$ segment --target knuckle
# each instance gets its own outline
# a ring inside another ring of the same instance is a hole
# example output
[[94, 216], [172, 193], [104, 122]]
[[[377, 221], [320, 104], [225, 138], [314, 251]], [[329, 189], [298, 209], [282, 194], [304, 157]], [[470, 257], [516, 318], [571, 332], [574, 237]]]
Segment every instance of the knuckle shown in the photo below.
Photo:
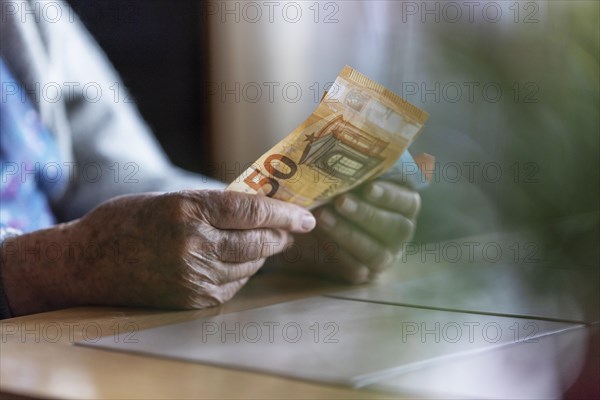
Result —
[[[218, 260], [224, 249], [224, 247], [228, 246], [226, 235], [209, 225], [201, 225], [196, 234], [201, 242], [201, 248], [198, 249], [204, 258], [210, 260]], [[193, 246], [193, 243], [189, 244]]]
[[262, 255], [262, 251], [263, 245], [266, 242], [265, 237], [265, 232], [259, 230], [255, 230], [248, 233], [246, 238], [240, 247], [243, 252], [244, 260], [250, 261], [260, 259]]
[[206, 195], [203, 191], [185, 190], [176, 192], [166, 193], [162, 195], [164, 200], [158, 213], [166, 213], [166, 216], [178, 224], [189, 228], [192, 224], [203, 220], [205, 214], [206, 200], [205, 202]]
[[389, 182], [388, 182], [383, 181], [378, 184], [382, 189], [381, 197], [381, 203], [385, 204], [389, 204], [394, 202], [396, 197], [397, 189], [397, 185]]
[[246, 202], [246, 210], [240, 210], [241, 213], [247, 212], [252, 220], [258, 225], [262, 225], [267, 219], [269, 215], [272, 211], [272, 207], [270, 203], [265, 201], [261, 201], [264, 199], [257, 197], [250, 199]]
[[229, 224], [237, 220], [242, 219], [245, 221], [251, 221], [256, 224], [262, 224], [268, 218], [270, 211], [270, 204], [261, 196], [253, 196], [242, 193], [234, 192], [219, 192], [220, 197], [216, 199], [213, 207], [218, 215], [212, 219], [218, 219]]
[[255, 247], [256, 247], [256, 243], [260, 243], [260, 232], [256, 230], [247, 230], [235, 236], [230, 239], [230, 248], [238, 252], [240, 256], [244, 254]]
[[219, 217], [222, 219], [231, 220], [249, 215], [253, 215], [256, 211], [256, 201], [252, 198], [256, 196], [251, 196], [236, 192], [222, 192], [219, 199], [215, 199], [218, 209]]
[[249, 236], [248, 242], [254, 245], [256, 245], [260, 246], [264, 243], [270, 242], [269, 241], [269, 231], [265, 229], [260, 229], [256, 230], [252, 230]]
[[219, 199], [212, 199], [211, 203], [218, 207], [218, 213], [221, 218], [225, 217], [226, 218], [236, 214], [239, 210], [240, 206], [240, 202], [243, 201], [241, 197], [238, 193], [230, 192], [222, 192]]
[[350, 229], [345, 224], [340, 230], [339, 234], [337, 239], [338, 239], [339, 244], [347, 245], [352, 246], [358, 246], [361, 242], [361, 238], [358, 230], [354, 229]]
[[161, 195], [160, 200], [160, 208], [162, 212], [166, 214], [166, 216], [174, 219], [175, 221], [179, 221], [183, 219], [183, 213], [185, 209], [186, 200], [184, 196], [179, 192], [175, 192], [173, 193], [168, 193]]
[[365, 204], [362, 202], [358, 202], [358, 215], [360, 215], [361, 221], [364, 223], [372, 223], [377, 221], [378, 216], [378, 212], [376, 208], [372, 206]]

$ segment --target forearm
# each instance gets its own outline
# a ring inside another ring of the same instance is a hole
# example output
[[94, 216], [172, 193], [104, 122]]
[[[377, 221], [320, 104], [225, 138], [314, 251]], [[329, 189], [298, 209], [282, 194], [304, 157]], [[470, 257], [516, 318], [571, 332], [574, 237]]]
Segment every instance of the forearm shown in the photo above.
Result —
[[[42, 95], [34, 99], [43, 123], [54, 135], [61, 150], [60, 172], [63, 179], [68, 179], [66, 191], [51, 196], [52, 206], [62, 221], [80, 217], [102, 202], [118, 195], [160, 191], [174, 191], [188, 188], [199, 189], [216, 189], [215, 182], [199, 175], [189, 174], [173, 166], [134, 104], [117, 72], [99, 46], [66, 3], [60, 5], [73, 17], [51, 22], [43, 18], [32, 18], [25, 23], [17, 18], [12, 17], [2, 24], [2, 32], [8, 33], [7, 40], [3, 42], [13, 64], [22, 65], [36, 61], [42, 65], [38, 76], [34, 74], [22, 82], [25, 87], [32, 87], [36, 84], [59, 81], [73, 84], [67, 96], [62, 96], [59, 102], [51, 102]], [[91, 100], [81, 88], [86, 82], [92, 82], [98, 89], [98, 95]], [[44, 51], [41, 58], [39, 52], [28, 51], [34, 48]], [[16, 39], [27, 40], [19, 46]], [[38, 24], [31, 23], [40, 19]]]

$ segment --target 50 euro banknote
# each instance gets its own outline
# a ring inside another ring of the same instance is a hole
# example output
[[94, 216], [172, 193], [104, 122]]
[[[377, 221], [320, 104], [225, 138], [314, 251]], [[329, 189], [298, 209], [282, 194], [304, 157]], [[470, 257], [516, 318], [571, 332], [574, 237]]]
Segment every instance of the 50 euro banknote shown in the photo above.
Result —
[[430, 155], [422, 155], [415, 163], [407, 149], [422, 129], [428, 117], [427, 113], [347, 65], [323, 97], [315, 111], [295, 130], [263, 155], [239, 177], [228, 186], [227, 190], [264, 195], [310, 208], [326, 203], [334, 197], [377, 177], [409, 183], [417, 189], [426, 185], [427, 179], [417, 164], [430, 165], [434, 161]]

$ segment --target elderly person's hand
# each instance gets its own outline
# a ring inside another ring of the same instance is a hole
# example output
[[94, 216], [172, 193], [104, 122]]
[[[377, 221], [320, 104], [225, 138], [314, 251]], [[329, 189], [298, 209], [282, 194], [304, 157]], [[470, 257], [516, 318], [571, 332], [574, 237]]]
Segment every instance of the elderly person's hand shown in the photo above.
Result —
[[163, 308], [200, 308], [219, 304], [231, 298], [261, 266], [266, 258], [284, 249], [292, 240], [291, 232], [308, 232], [317, 224], [311, 213], [300, 207], [265, 197], [233, 192], [211, 191], [185, 191], [165, 194], [145, 194], [117, 197], [102, 204], [79, 220], [6, 240], [2, 247], [2, 277], [8, 302], [14, 316], [72, 306], [92, 304], [97, 305], [149, 306]]
[[294, 269], [308, 271], [354, 283], [362, 283], [375, 278], [380, 272], [393, 265], [400, 253], [403, 243], [411, 239], [414, 233], [416, 217], [420, 209], [421, 199], [417, 192], [393, 182], [381, 180], [376, 180], [354, 191], [337, 197], [332, 204], [317, 209], [314, 213], [318, 220], [317, 228], [310, 235], [299, 235], [291, 248], [282, 255], [288, 266]]

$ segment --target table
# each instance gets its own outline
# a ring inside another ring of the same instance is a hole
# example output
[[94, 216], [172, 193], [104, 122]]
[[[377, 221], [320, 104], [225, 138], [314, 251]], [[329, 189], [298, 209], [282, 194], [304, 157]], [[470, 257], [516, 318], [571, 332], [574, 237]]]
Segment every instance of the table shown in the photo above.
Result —
[[[549, 352], [561, 346], [554, 344], [555, 337], [566, 337], [581, 348], [579, 353], [585, 352], [585, 341], [588, 331], [594, 331], [597, 339], [597, 321], [587, 325], [569, 322], [574, 327], [565, 335], [551, 335], [536, 346], [526, 346], [516, 343], [504, 349], [452, 360], [421, 371], [412, 371], [361, 389], [315, 383], [253, 372], [162, 358], [110, 351], [73, 345], [85, 338], [114, 335], [118, 332], [151, 328], [217, 315], [246, 310], [287, 301], [322, 295], [338, 297], [352, 287], [309, 277], [277, 272], [256, 275], [229, 303], [219, 307], [194, 311], [177, 311], [92, 307], [68, 309], [1, 321], [0, 360], [0, 390], [4, 395], [13, 394], [30, 397], [83, 398], [302, 398], [411, 398], [427, 396], [422, 390], [433, 380], [449, 385], [433, 388], [429, 395], [455, 394], [451, 383], [470, 384], [463, 371], [469, 371], [482, 383], [491, 377], [500, 388], [512, 385], [523, 373], [517, 369], [507, 375], [498, 381], [498, 369], [482, 373], [486, 366], [499, 359], [517, 360], [521, 363], [537, 358], [539, 365], [547, 365]], [[411, 263], [409, 259], [406, 264], [389, 271], [382, 281], [415, 282], [447, 265]], [[573, 371], [568, 379], [574, 380], [582, 363], [573, 347], [568, 353], [576, 357], [571, 359], [563, 353], [553, 356], [561, 359]], [[539, 389], [558, 377], [548, 375], [530, 379], [531, 396], [539, 396]], [[467, 310], [475, 319], [478, 314]], [[476, 397], [482, 394], [474, 391]]]
[[357, 390], [299, 381], [250, 372], [142, 356], [98, 350], [72, 345], [87, 335], [96, 335], [96, 327], [100, 327], [103, 335], [113, 335], [116, 329], [126, 329], [134, 324], [136, 330], [176, 323], [206, 316], [228, 313], [339, 290], [348, 286], [325, 282], [317, 279], [279, 273], [271, 273], [254, 277], [231, 301], [219, 307], [196, 311], [163, 311], [136, 309], [86, 307], [69, 309], [10, 319], [0, 322], [3, 334], [0, 346], [0, 388], [2, 392], [35, 397], [88, 398], [297, 398], [389, 398], [398, 396], [370, 390]]

